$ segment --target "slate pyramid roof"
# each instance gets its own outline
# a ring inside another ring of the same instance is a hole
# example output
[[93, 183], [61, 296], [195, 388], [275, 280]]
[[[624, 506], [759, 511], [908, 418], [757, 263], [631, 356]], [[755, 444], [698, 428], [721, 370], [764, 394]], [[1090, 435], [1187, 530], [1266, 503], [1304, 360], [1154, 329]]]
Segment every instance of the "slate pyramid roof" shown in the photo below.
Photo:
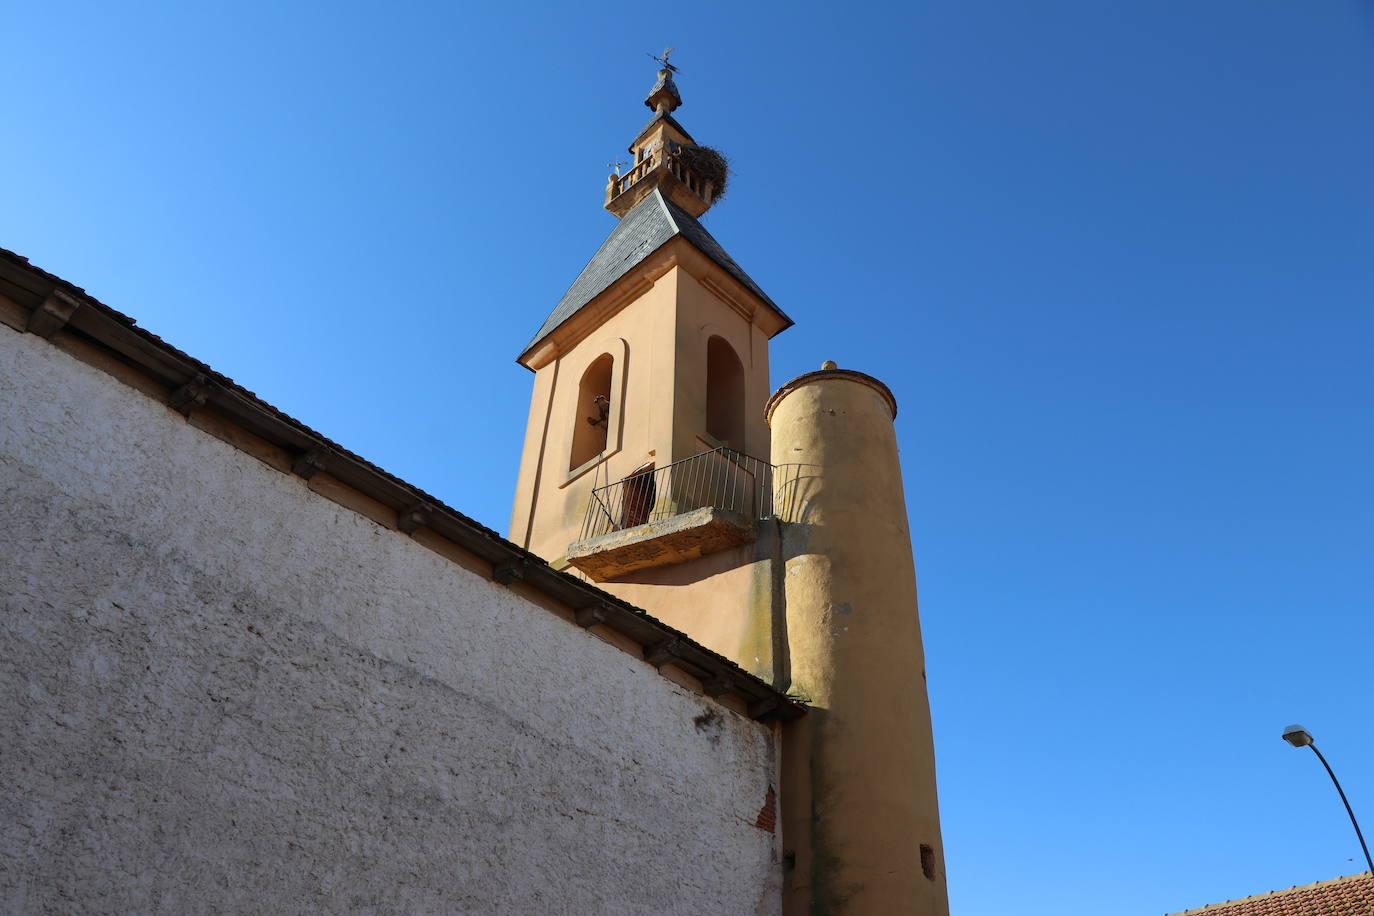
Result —
[[669, 201], [656, 188], [623, 217], [557, 304], [524, 351], [527, 352], [598, 295], [674, 237], [682, 236], [779, 314], [789, 326], [793, 323], [759, 286], [730, 256], [700, 222]]

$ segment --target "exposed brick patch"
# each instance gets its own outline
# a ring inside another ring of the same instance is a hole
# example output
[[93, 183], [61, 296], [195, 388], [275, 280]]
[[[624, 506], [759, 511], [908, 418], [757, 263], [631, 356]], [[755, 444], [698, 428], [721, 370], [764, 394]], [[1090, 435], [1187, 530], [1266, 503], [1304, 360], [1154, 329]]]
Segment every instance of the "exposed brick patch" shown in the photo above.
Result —
[[774, 788], [770, 785], [767, 791], [764, 803], [755, 822], [755, 826], [771, 833], [776, 833], [776, 794]]

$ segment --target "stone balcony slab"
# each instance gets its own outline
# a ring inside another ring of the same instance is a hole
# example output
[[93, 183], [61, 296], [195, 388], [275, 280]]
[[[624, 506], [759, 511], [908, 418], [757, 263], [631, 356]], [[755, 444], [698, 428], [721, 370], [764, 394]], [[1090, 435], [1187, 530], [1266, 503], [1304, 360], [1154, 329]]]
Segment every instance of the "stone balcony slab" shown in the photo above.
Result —
[[755, 525], [741, 513], [712, 507], [706, 507], [572, 543], [567, 552], [568, 562], [597, 582], [611, 581], [636, 571], [685, 562], [755, 541]]

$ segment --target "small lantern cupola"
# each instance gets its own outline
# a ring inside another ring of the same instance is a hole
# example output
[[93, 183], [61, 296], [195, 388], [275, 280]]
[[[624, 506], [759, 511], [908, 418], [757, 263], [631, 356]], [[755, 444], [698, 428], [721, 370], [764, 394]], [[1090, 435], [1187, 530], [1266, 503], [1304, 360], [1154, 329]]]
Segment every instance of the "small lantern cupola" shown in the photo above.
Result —
[[657, 187], [665, 197], [694, 217], [699, 217], [724, 194], [728, 176], [727, 161], [718, 151], [698, 144], [672, 114], [683, 102], [673, 77], [677, 68], [668, 62], [668, 50], [659, 60], [663, 65], [644, 103], [655, 113], [628, 148], [633, 158], [628, 170], [609, 175], [604, 207], [620, 219]]
[[645, 100], [645, 105], [657, 114], [669, 114], [682, 104], [682, 99], [673, 79], [672, 70], [665, 68], [658, 71], [658, 80]]

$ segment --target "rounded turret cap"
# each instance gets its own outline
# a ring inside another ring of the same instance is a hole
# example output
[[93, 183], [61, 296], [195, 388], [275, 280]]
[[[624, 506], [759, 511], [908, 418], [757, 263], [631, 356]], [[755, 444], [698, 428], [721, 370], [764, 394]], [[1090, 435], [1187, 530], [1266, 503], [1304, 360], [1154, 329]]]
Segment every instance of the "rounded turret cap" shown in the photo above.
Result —
[[834, 361], [828, 360], [822, 364], [822, 369], [799, 376], [781, 386], [770, 398], [765, 408], [765, 420], [771, 427], [772, 417], [776, 406], [792, 392], [806, 385], [823, 381], [840, 380], [861, 384], [873, 389], [886, 401], [894, 421], [897, 415], [897, 403], [895, 397], [886, 384], [874, 377], [858, 371], [838, 368]]

